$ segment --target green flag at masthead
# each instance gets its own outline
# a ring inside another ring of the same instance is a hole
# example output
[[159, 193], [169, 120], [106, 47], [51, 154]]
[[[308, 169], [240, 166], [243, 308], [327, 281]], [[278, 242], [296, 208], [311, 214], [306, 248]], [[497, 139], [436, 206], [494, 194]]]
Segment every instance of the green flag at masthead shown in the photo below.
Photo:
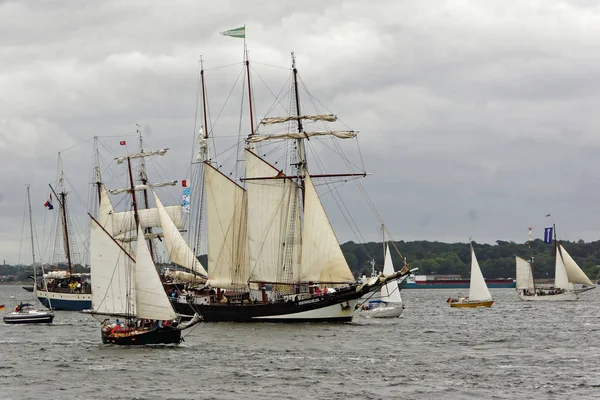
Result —
[[242, 27], [233, 29], [222, 32], [219, 32], [224, 36], [228, 36], [238, 38], [245, 38], [245, 26]]

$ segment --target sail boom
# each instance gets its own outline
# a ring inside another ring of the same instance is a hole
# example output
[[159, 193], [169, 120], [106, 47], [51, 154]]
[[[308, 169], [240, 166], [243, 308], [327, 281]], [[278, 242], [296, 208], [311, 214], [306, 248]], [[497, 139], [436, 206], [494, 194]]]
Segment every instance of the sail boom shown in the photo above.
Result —
[[295, 140], [308, 138], [316, 136], [334, 136], [341, 139], [347, 139], [356, 137], [358, 131], [317, 131], [313, 132], [308, 132], [290, 133], [276, 134], [256, 135], [252, 135], [247, 138], [247, 141], [251, 143], [261, 142], [267, 140], [291, 139]]
[[279, 123], [283, 123], [291, 121], [307, 120], [316, 121], [334, 122], [337, 120], [337, 116], [330, 114], [322, 114], [320, 115], [308, 115], [296, 116], [278, 117], [264, 118], [261, 122], [262, 125], [267, 125]]
[[[310, 175], [310, 179], [317, 178], [324, 178], [347, 177], [365, 177], [370, 174], [366, 173], [346, 173], [326, 174], [322, 174]], [[241, 181], [261, 180], [280, 179], [295, 179], [304, 178], [304, 176], [292, 175], [283, 175], [281, 176], [254, 177], [248, 178], [240, 178]]]
[[159, 150], [143, 152], [127, 156], [123, 156], [115, 158], [115, 161], [119, 164], [123, 163], [125, 160], [130, 159], [140, 158], [158, 155], [163, 156], [169, 149], [170, 148], [165, 148]]
[[[134, 190], [137, 191], [147, 190], [156, 187], [174, 186], [179, 182], [175, 180], [176, 181], [172, 181], [157, 183], [150, 183], [139, 185], [135, 185]], [[123, 188], [119, 189], [115, 189], [109, 190], [109, 194], [115, 195], [120, 194], [126, 192], [131, 193], [132, 190], [129, 188]]]

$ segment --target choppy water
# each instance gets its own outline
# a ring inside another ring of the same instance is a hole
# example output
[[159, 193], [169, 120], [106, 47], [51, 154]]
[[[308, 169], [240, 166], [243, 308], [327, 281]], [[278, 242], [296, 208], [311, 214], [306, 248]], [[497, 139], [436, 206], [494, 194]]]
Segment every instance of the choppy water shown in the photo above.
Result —
[[[518, 300], [513, 289], [496, 289], [491, 291], [497, 303], [490, 309], [451, 309], [444, 301], [458, 290], [402, 290], [406, 308], [400, 319], [381, 320], [356, 317], [352, 324], [257, 324], [203, 323], [191, 331], [181, 346], [119, 347], [101, 344], [98, 322], [91, 317], [73, 312], [57, 312], [53, 325], [12, 326], [0, 324], [0, 399], [390, 399], [547, 399], [598, 398], [600, 394], [600, 290], [596, 289], [575, 302], [525, 303]], [[10, 295], [25, 300], [28, 295], [19, 286], [0, 286], [0, 304], [11, 305]]]

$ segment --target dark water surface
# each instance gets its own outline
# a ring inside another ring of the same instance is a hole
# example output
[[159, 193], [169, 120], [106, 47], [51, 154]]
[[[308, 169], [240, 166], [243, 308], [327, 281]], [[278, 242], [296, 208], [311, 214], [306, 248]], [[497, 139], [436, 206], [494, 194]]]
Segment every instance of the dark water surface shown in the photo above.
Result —
[[[353, 324], [256, 324], [206, 323], [186, 332], [185, 342], [181, 346], [119, 347], [101, 344], [99, 323], [92, 317], [74, 312], [57, 312], [53, 325], [10, 326], [0, 323], [0, 399], [371, 399], [543, 399], [600, 398], [600, 288], [588, 293], [577, 302], [527, 303], [518, 300], [513, 289], [491, 289], [496, 302], [491, 309], [451, 309], [445, 301], [460, 290], [402, 290], [406, 308], [401, 318], [384, 320], [355, 317]], [[29, 295], [19, 286], [0, 285], [0, 305], [15, 306], [11, 296], [24, 300]]]

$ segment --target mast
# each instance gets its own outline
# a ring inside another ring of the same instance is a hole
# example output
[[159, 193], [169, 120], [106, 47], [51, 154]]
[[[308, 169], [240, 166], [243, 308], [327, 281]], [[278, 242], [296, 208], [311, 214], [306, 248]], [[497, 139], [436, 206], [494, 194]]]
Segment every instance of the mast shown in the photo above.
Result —
[[[248, 51], [246, 46], [244, 42], [245, 51], [244, 55], [245, 57], [245, 63], [247, 75], [247, 79], [249, 102], [250, 121], [251, 127], [251, 131], [250, 135], [254, 135], [254, 128], [253, 109], [252, 96], [250, 76], [250, 69], [249, 64]], [[244, 40], [245, 42], [245, 37]]]
[[139, 226], [139, 220], [138, 209], [136, 200], [135, 189], [132, 172], [131, 165], [131, 160], [129, 156], [127, 156], [128, 170], [130, 181], [130, 188], [132, 196], [132, 201], [134, 209], [134, 217], [136, 225], [136, 227]]
[[533, 229], [530, 225], [528, 228], [528, 243], [527, 241], [529, 252], [530, 258], [529, 263], [530, 261], [530, 265], [532, 280], [533, 288], [533, 292], [534, 294], [536, 290], [535, 288], [534, 267], [534, 257], [532, 253], [531, 245], [532, 237], [532, 229]]
[[[140, 161], [140, 181], [142, 185], [146, 186], [148, 182], [146, 171], [145, 158], [141, 156]], [[136, 123], [136, 133], [138, 134], [140, 149], [140, 153], [144, 153], [143, 144], [143, 140], [141, 132], [140, 125]], [[149, 208], [148, 191], [145, 187], [143, 190], [144, 208]], [[154, 261], [154, 252], [152, 240], [148, 238], [148, 245], [151, 257]], [[146, 228], [144, 232], [149, 234], [153, 232], [151, 228]], [[131, 175], [131, 169], [130, 172]]]
[[95, 168], [95, 176], [96, 180], [95, 184], [97, 189], [98, 200], [98, 204], [100, 204], [101, 200], [101, 184], [102, 180], [101, 179], [100, 164], [99, 155], [98, 142], [98, 138], [96, 135], [94, 138], [94, 147], [95, 165], [94, 170]]
[[63, 229], [63, 239], [65, 255], [66, 256], [69, 273], [70, 276], [72, 273], [72, 264], [70, 246], [69, 237], [67, 216], [66, 209], [66, 196], [67, 194], [64, 185], [64, 177], [62, 165], [62, 160], [61, 153], [59, 153], [59, 160], [60, 176], [59, 181], [61, 192], [59, 193], [60, 199], [62, 225]]
[[[29, 217], [30, 231], [31, 239], [32, 257], [32, 261], [34, 270], [35, 272], [35, 263], [36, 263], [35, 259], [34, 238], [33, 230], [32, 215], [32, 210], [30, 196], [30, 185], [28, 184], [26, 185], [27, 191], [27, 197], [29, 213]], [[37, 283], [36, 281], [34, 285]]]
[[[300, 117], [301, 115], [300, 102], [298, 86], [298, 81], [297, 76], [298, 72], [296, 66], [295, 56], [293, 52], [291, 53], [292, 59], [293, 81], [295, 96], [294, 95], [295, 100], [296, 116]], [[296, 140], [297, 145], [297, 149], [299, 158], [297, 167], [299, 176], [303, 176], [306, 168], [306, 160], [304, 142], [303, 143], [304, 138]], [[303, 133], [303, 128], [302, 119], [298, 117], [297, 121], [297, 125], [298, 133]]]

